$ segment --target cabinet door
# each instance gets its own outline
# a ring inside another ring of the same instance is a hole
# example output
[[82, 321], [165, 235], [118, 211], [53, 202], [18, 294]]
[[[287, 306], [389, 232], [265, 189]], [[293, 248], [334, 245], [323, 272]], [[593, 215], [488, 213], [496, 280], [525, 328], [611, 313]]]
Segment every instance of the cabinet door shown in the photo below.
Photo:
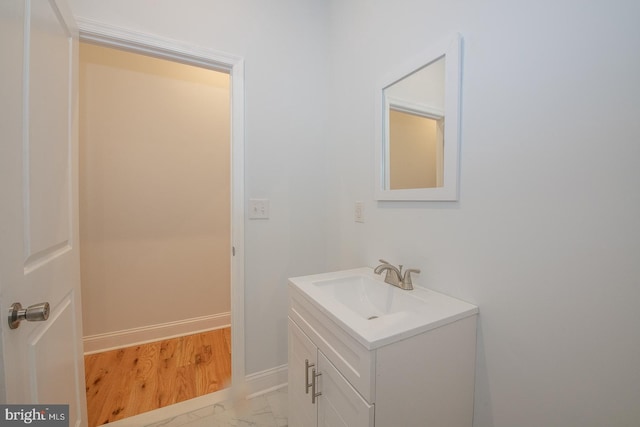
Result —
[[311, 387], [306, 384], [311, 384], [312, 378], [312, 369], [317, 367], [317, 348], [301, 329], [290, 319], [288, 321], [288, 358], [289, 362], [288, 375], [289, 425], [297, 427], [317, 427], [317, 406], [312, 403]]
[[[322, 375], [317, 379], [318, 391], [322, 393], [317, 399], [318, 407], [318, 427], [374, 427], [374, 406], [365, 401], [360, 395], [347, 381], [321, 351], [318, 351], [318, 370]], [[297, 424], [291, 423], [292, 427]]]

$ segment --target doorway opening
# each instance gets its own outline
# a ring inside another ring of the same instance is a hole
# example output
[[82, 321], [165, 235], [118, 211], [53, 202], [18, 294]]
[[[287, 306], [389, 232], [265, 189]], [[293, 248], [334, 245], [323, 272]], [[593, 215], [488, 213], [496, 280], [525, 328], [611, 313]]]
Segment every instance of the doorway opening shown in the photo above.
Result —
[[[227, 381], [221, 373], [206, 373], [190, 379], [187, 365], [206, 365], [213, 353], [226, 345], [231, 351], [234, 384], [242, 381], [244, 374], [242, 283], [242, 120], [240, 103], [242, 62], [232, 58], [219, 58], [168, 49], [164, 40], [124, 40], [85, 31], [81, 51], [81, 115], [90, 114], [99, 119], [88, 128], [81, 123], [81, 245], [85, 350], [91, 353], [118, 348], [111, 357], [123, 357], [128, 341], [139, 351], [130, 363], [149, 365], [149, 353], [162, 353], [158, 360], [167, 367], [179, 359], [183, 365], [178, 382], [166, 388], [184, 390], [199, 388], [208, 394]], [[112, 100], [102, 104], [88, 101], [82, 92], [85, 84]], [[141, 391], [177, 380], [174, 371], [170, 380], [142, 381], [137, 384]], [[194, 333], [208, 330], [222, 331], [216, 343], [201, 341], [211, 339]], [[104, 64], [106, 48], [116, 56], [115, 72]], [[162, 397], [154, 400], [171, 403], [196, 396], [182, 393], [182, 397]], [[217, 138], [207, 132], [216, 121], [219, 128]], [[87, 389], [104, 380], [99, 376], [87, 383]], [[89, 74], [83, 60], [93, 57]], [[198, 103], [211, 101], [217, 97], [218, 107]], [[167, 122], [182, 122], [182, 127], [166, 127]], [[120, 411], [117, 404], [112, 411], [117, 421]], [[138, 344], [157, 343], [155, 350]], [[150, 69], [143, 69], [149, 61], [157, 63]], [[229, 322], [234, 330], [230, 341], [228, 331]], [[131, 133], [127, 138], [120, 134], [123, 129]], [[161, 91], [156, 85], [160, 80], [165, 86]], [[115, 260], [115, 265], [106, 263], [108, 259]], [[104, 141], [94, 141], [98, 134]], [[137, 372], [148, 370], [144, 365]]]

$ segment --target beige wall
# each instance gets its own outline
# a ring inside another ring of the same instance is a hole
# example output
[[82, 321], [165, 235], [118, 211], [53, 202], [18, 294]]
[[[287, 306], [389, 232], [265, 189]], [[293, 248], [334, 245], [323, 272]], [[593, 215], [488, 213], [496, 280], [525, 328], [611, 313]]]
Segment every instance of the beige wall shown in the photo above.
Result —
[[178, 321], [230, 311], [230, 264], [229, 75], [83, 43], [80, 53], [81, 85], [80, 155], [81, 159], [80, 176], [81, 256], [84, 335], [88, 336]]
[[390, 189], [437, 188], [438, 184], [437, 149], [438, 139], [437, 124], [436, 120], [390, 109], [389, 114], [390, 138], [393, 142], [390, 146]]

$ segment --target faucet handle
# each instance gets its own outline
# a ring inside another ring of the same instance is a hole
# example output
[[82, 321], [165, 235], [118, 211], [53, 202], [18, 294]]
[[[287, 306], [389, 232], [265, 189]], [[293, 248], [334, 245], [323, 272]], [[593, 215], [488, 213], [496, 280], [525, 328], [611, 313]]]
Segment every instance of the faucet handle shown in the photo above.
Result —
[[421, 271], [418, 269], [407, 269], [405, 272], [403, 277], [402, 280], [405, 285], [412, 285], [411, 273], [414, 273], [419, 274]]
[[390, 266], [390, 263], [389, 262], [384, 260], [385, 259], [379, 259], [379, 263], [380, 262], [384, 264], [389, 264]]

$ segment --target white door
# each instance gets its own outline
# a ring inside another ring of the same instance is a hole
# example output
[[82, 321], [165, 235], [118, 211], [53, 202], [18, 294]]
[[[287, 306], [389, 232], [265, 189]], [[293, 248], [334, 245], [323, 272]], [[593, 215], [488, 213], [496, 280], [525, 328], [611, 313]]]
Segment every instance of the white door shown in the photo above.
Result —
[[[1, 343], [0, 398], [2, 402], [20, 404], [70, 404], [70, 426], [86, 425], [86, 411], [82, 345], [79, 274], [77, 180], [77, 29], [63, 0], [0, 0], [0, 7], [0, 147], [0, 249]], [[25, 307], [42, 302], [50, 302], [50, 315], [47, 321], [24, 321], [15, 329], [10, 329], [8, 324], [9, 306], [17, 301]]]

